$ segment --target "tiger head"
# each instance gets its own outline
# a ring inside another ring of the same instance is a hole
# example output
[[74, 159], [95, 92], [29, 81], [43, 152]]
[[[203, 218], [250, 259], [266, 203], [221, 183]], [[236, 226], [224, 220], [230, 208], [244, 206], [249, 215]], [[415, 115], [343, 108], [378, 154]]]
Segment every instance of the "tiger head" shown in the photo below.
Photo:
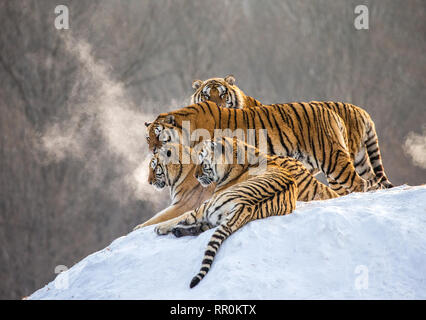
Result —
[[234, 176], [237, 172], [236, 168], [241, 166], [233, 165], [237, 163], [236, 156], [237, 153], [234, 148], [235, 146], [233, 139], [218, 139], [214, 140], [206, 140], [201, 142], [201, 146], [197, 154], [198, 156], [198, 163], [197, 163], [194, 175], [204, 188], [214, 182], [219, 185], [225, 183]]
[[195, 91], [191, 98], [191, 103], [198, 103], [206, 101], [210, 101], [214, 102], [221, 107], [234, 108], [242, 108], [244, 101], [245, 94], [235, 85], [235, 78], [233, 75], [229, 75], [224, 78], [214, 78], [208, 79], [204, 81], [200, 80], [193, 80], [192, 86]]
[[146, 142], [147, 140], [149, 150], [153, 152], [154, 154], [161, 148], [163, 144], [168, 143], [173, 143], [179, 141], [179, 134], [175, 126], [174, 117], [172, 116], [168, 116], [163, 119], [157, 119], [153, 122], [145, 122], [146, 130]]
[[149, 169], [148, 180], [149, 184], [154, 186], [155, 188], [160, 190], [164, 188], [166, 185], [167, 180], [166, 179], [165, 172], [163, 164], [159, 161], [158, 156], [158, 154], [155, 154], [151, 159], [150, 163], [149, 164]]
[[188, 149], [179, 145], [180, 144], [167, 143], [160, 148], [157, 153], [153, 155], [149, 164], [148, 182], [156, 188], [158, 189], [162, 189], [167, 186], [172, 186], [180, 180], [180, 179], [185, 177], [190, 168], [190, 165], [183, 165], [185, 158], [190, 156]]

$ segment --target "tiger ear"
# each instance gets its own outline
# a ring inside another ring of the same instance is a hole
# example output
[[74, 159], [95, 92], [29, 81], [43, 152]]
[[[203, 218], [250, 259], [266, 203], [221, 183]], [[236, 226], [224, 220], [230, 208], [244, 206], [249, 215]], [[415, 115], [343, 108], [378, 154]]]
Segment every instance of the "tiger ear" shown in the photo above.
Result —
[[164, 119], [165, 123], [166, 123], [170, 124], [174, 126], [175, 124], [175, 116], [173, 115], [168, 115], [165, 117], [165, 121]]
[[236, 81], [235, 77], [231, 74], [229, 75], [227, 75], [224, 79], [228, 84], [233, 85], [234, 85], [235, 81]]
[[204, 81], [198, 80], [194, 80], [192, 83], [192, 88], [195, 90], [199, 89], [201, 86], [203, 82]]
[[145, 126], [147, 127], [151, 125], [153, 123], [151, 122], [145, 122]]

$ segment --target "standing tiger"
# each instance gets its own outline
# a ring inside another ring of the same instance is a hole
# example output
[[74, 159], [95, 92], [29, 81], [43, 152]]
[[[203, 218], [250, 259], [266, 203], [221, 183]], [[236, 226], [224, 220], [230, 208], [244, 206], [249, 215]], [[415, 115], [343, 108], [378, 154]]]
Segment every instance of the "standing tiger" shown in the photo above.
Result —
[[[239, 140], [226, 138], [213, 141], [207, 140], [202, 143], [202, 147], [198, 154], [199, 162], [195, 170], [195, 175], [200, 183], [207, 188], [212, 184], [216, 185], [214, 193], [211, 199], [203, 203], [200, 207], [190, 211], [177, 218], [160, 224], [155, 229], [158, 234], [166, 234], [171, 232], [178, 237], [185, 235], [196, 235], [208, 229], [218, 226], [213, 234], [206, 250], [201, 269], [191, 282], [190, 287], [194, 287], [207, 273], [222, 242], [237, 230], [250, 221], [276, 215], [283, 215], [291, 213], [295, 208], [297, 200], [307, 201], [312, 200], [322, 200], [338, 197], [337, 193], [314, 178], [306, 168], [298, 161], [290, 157], [271, 156], [261, 153], [258, 149]], [[166, 144], [161, 148], [171, 159], [179, 148], [177, 144]], [[172, 162], [178, 162], [174, 158]]]
[[[385, 188], [391, 188], [393, 186], [385, 174], [382, 162], [375, 125], [370, 116], [365, 110], [352, 104], [339, 102], [323, 102], [313, 101], [309, 104], [315, 105], [316, 108], [326, 108], [334, 111], [343, 119], [347, 131], [349, 152], [358, 174], [365, 179], [369, 180], [375, 176], [382, 177], [381, 186]], [[231, 74], [223, 78], [212, 78], [204, 81], [198, 80], [193, 81], [192, 87], [195, 91], [191, 98], [191, 103], [197, 103], [205, 101], [212, 101], [223, 107], [234, 108], [248, 108], [262, 105], [259, 101], [249, 96], [245, 95], [243, 91], [235, 85], [235, 79]], [[333, 189], [341, 188], [332, 181], [328, 181]]]
[[[235, 132], [238, 128], [246, 137], [250, 137], [250, 130], [255, 130], [253, 145], [261, 149], [261, 129], [266, 130], [266, 153], [270, 155], [279, 155], [292, 157], [300, 161], [310, 170], [321, 170], [336, 185], [340, 185], [335, 191], [341, 195], [351, 192], [363, 192], [370, 190], [377, 189], [382, 176], [376, 175], [372, 179], [366, 180], [359, 176], [354, 167], [347, 146], [346, 130], [342, 120], [335, 112], [326, 108], [317, 108], [314, 103], [280, 104], [240, 109], [226, 108], [220, 107], [212, 102], [208, 101], [188, 106], [168, 113], [161, 113], [153, 123], [146, 123], [147, 129], [147, 140], [150, 150], [155, 152], [165, 142], [178, 142], [190, 133], [185, 130], [185, 121], [189, 122], [191, 130], [202, 129], [214, 138], [216, 131], [226, 129]], [[191, 147], [196, 144], [192, 141]]]

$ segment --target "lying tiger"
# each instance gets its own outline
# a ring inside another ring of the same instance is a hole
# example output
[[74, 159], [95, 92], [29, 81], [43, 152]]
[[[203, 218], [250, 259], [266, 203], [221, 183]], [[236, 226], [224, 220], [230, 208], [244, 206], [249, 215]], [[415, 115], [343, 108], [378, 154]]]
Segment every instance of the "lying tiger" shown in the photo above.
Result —
[[[179, 144], [167, 143], [152, 158], [149, 165], [149, 169], [148, 182], [160, 191], [165, 187], [170, 187], [170, 197], [172, 202], [170, 206], [163, 210], [147, 221], [135, 227], [134, 230], [151, 225], [173, 219], [188, 211], [198, 207], [205, 201], [211, 198], [216, 187], [215, 183], [209, 182], [208, 186], [202, 186], [195, 176], [196, 165], [192, 161], [185, 163], [182, 162], [182, 158], [191, 159], [192, 149]], [[276, 156], [268, 156], [269, 161], [274, 161], [291, 172], [294, 177], [299, 188], [297, 201], [306, 201], [326, 199], [337, 197], [339, 195], [314, 178], [300, 162], [292, 158]], [[247, 155], [258, 154], [257, 149], [249, 145], [250, 151]]]
[[[381, 185], [385, 188], [390, 188], [394, 186], [388, 179], [384, 171], [379, 146], [378, 139], [374, 123], [368, 113], [363, 109], [348, 103], [334, 102], [310, 102], [317, 108], [326, 108], [335, 112], [343, 119], [347, 131], [348, 139], [348, 149], [356, 171], [360, 176], [367, 180], [371, 179], [375, 176], [382, 177]], [[193, 81], [192, 86], [195, 91], [191, 98], [191, 103], [197, 103], [205, 101], [211, 101], [216, 103], [220, 106], [230, 108], [247, 108], [263, 105], [257, 100], [249, 96], [245, 95], [243, 91], [235, 85], [235, 79], [231, 74], [223, 78], [212, 78], [204, 81], [198, 80]], [[328, 181], [333, 189], [341, 188], [332, 181]], [[300, 121], [304, 122], [306, 119], [301, 116]]]
[[[160, 114], [154, 122], [146, 123], [148, 148], [155, 153], [166, 142], [172, 142], [179, 143], [188, 133], [183, 126], [185, 121], [189, 122], [191, 130], [202, 129], [213, 138], [218, 129], [225, 129], [235, 132], [238, 128], [246, 138], [250, 136], [250, 129], [255, 130], [254, 141], [248, 142], [262, 150], [261, 128], [266, 130], [266, 153], [270, 155], [279, 155], [292, 157], [302, 162], [311, 171], [321, 170], [333, 185], [338, 186], [335, 191], [341, 196], [350, 192], [362, 192], [378, 189], [378, 184], [383, 176], [377, 174], [368, 180], [362, 178], [355, 170], [347, 145], [346, 129], [341, 118], [334, 112], [326, 108], [318, 108], [315, 103], [282, 104], [238, 109], [220, 107], [212, 102], [208, 101], [195, 104], [167, 113]], [[199, 140], [193, 140], [190, 146], [195, 146]]]
[[[276, 215], [283, 215], [291, 213], [295, 208], [297, 200], [305, 201], [316, 200], [323, 200], [338, 197], [337, 193], [314, 178], [301, 162], [289, 157], [269, 156], [239, 140], [228, 138], [224, 138], [215, 141], [207, 140], [202, 143], [202, 147], [198, 154], [199, 162], [195, 169], [195, 174], [200, 184], [207, 188], [214, 184], [215, 188], [213, 196], [198, 207], [172, 220], [161, 223], [154, 230], [159, 234], [166, 234], [171, 232], [178, 237], [186, 235], [196, 235], [208, 229], [218, 226], [209, 243], [203, 260], [201, 270], [191, 282], [190, 287], [194, 287], [207, 273], [222, 242], [234, 232], [250, 221]], [[153, 158], [159, 160], [155, 163], [162, 166], [163, 175], [158, 175], [159, 184], [163, 185], [166, 175], [175, 176], [175, 173], [168, 173], [171, 168], [170, 163], [181, 162], [179, 158], [179, 149], [184, 147], [174, 144], [165, 144]], [[186, 164], [194, 168], [195, 164]]]
[[[149, 164], [148, 182], [157, 189], [160, 190], [167, 186], [170, 187], [170, 196], [171, 202], [170, 206], [160, 212], [145, 222], [135, 227], [134, 230], [144, 227], [162, 222], [177, 217], [182, 214], [199, 206], [206, 200], [210, 199], [215, 188], [214, 184], [206, 188], [202, 187], [195, 177], [195, 167], [194, 163], [184, 164], [180, 159], [190, 156], [191, 149], [182, 147], [173, 149], [168, 148], [165, 152], [160, 152], [153, 156]], [[173, 164], [171, 159], [178, 159]]]

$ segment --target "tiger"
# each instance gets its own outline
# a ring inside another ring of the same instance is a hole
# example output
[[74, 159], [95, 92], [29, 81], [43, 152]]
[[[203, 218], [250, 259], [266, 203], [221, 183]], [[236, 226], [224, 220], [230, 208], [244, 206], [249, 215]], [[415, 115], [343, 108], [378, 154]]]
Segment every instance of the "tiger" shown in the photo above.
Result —
[[[294, 179], [298, 188], [297, 201], [301, 201], [324, 200], [339, 197], [337, 193], [312, 176], [308, 169], [299, 161], [294, 158], [276, 155], [270, 156], [255, 147], [235, 138], [225, 137], [220, 137], [213, 140], [207, 140], [202, 143], [202, 148], [199, 152], [199, 165], [196, 167], [194, 175], [203, 187], [208, 187], [214, 182], [216, 192], [229, 186], [229, 180], [227, 184], [217, 178], [219, 176], [228, 178], [232, 176], [238, 177], [239, 180], [231, 180], [234, 184], [239, 181], [246, 180], [248, 176], [253, 175], [271, 166], [278, 166], [288, 171]], [[217, 154], [226, 160], [218, 162], [214, 157]], [[266, 167], [261, 167], [263, 163]]]
[[[193, 104], [171, 112], [160, 114], [152, 123], [146, 122], [147, 132], [146, 137], [149, 149], [154, 153], [165, 142], [178, 142], [187, 138], [190, 133], [183, 125], [185, 121], [189, 122], [191, 130], [198, 129], [203, 129], [213, 138], [216, 131], [226, 129], [232, 131], [239, 129], [246, 137], [250, 137], [250, 129], [255, 130], [253, 145], [261, 149], [262, 142], [260, 129], [266, 129], [266, 153], [270, 155], [279, 155], [292, 157], [301, 161], [310, 171], [321, 170], [329, 180], [340, 187], [334, 189], [340, 196], [352, 192], [362, 192], [378, 189], [382, 176], [377, 175], [367, 180], [362, 178], [356, 171], [347, 148], [347, 141], [346, 130], [342, 120], [336, 113], [329, 109], [316, 107], [316, 103], [302, 103], [279, 104], [239, 109], [220, 107], [212, 101], [206, 101], [201, 103]], [[195, 145], [196, 141], [191, 141], [191, 146]]]
[[[145, 222], [136, 226], [133, 230], [156, 224], [177, 217], [186, 212], [200, 206], [203, 202], [211, 197], [215, 188], [214, 184], [204, 189], [195, 177], [195, 165], [191, 163], [186, 164], [179, 161], [171, 163], [168, 159], [172, 156], [172, 152], [169, 147], [165, 152], [160, 152], [152, 156], [149, 165], [148, 183], [154, 186], [158, 191], [168, 186], [170, 189], [170, 195], [171, 203], [168, 207], [161, 211]], [[173, 154], [182, 152], [178, 155], [182, 158], [190, 155], [189, 150], [184, 148], [176, 148]]]
[[186, 213], [172, 221], [164, 222], [156, 227], [156, 232], [161, 235], [172, 233], [177, 237], [188, 235], [195, 235], [214, 227], [218, 227], [213, 234], [205, 252], [200, 272], [191, 280], [190, 289], [198, 284], [210, 269], [214, 258], [222, 242], [232, 234], [250, 221], [276, 215], [284, 215], [293, 212], [296, 206], [296, 200], [308, 201], [313, 200], [324, 200], [338, 197], [338, 194], [314, 178], [301, 162], [292, 158], [279, 156], [269, 156], [261, 152], [256, 148], [239, 140], [228, 138], [202, 141], [202, 147], [198, 154], [199, 160], [195, 170], [195, 176], [203, 187], [208, 187], [215, 183], [215, 190], [213, 196], [199, 207]]
[[263, 104], [254, 98], [246, 95], [240, 88], [235, 85], [235, 77], [232, 75], [228, 75], [224, 78], [212, 78], [204, 81], [200, 80], [193, 80], [192, 87], [195, 91], [191, 97], [191, 104], [207, 101], [213, 101], [222, 107], [233, 108], [239, 108], [255, 106], [260, 106]]
[[[352, 161], [354, 162], [356, 172], [362, 177], [367, 180], [377, 176], [383, 177], [380, 183], [382, 188], [392, 188], [393, 184], [389, 180], [384, 170], [375, 125], [369, 114], [361, 108], [349, 103], [337, 102], [330, 101], [326, 102], [314, 101], [310, 102], [318, 108], [326, 108], [335, 112], [343, 119], [347, 131], [348, 139], [348, 147]], [[204, 81], [200, 80], [194, 80], [192, 86], [195, 91], [191, 97], [191, 104], [198, 103], [205, 101], [211, 101], [223, 107], [234, 108], [249, 108], [262, 105], [259, 101], [245, 94], [239, 87], [235, 85], [236, 81], [234, 75], [229, 75], [224, 78], [212, 78]], [[330, 179], [330, 186], [335, 189], [341, 188]]]

